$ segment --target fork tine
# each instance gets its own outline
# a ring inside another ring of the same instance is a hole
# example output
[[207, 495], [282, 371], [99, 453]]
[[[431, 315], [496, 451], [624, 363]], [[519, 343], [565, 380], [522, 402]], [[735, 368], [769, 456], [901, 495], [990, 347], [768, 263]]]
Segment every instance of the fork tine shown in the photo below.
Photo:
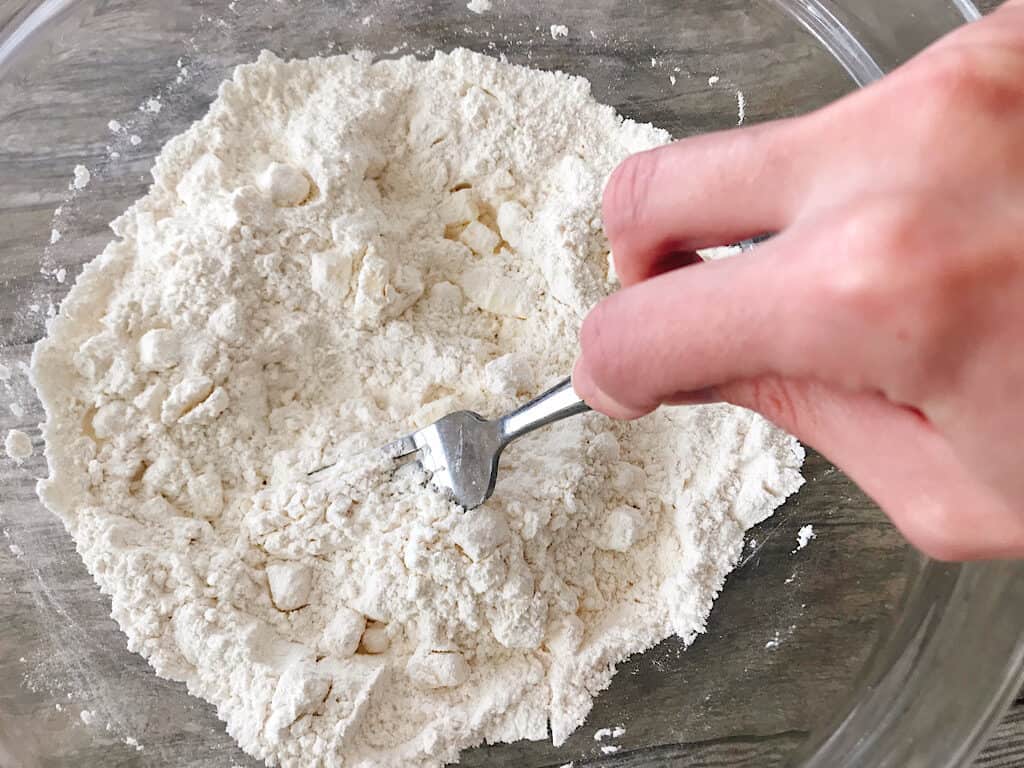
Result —
[[386, 445], [381, 449], [383, 454], [388, 458], [395, 460], [403, 458], [412, 454], [419, 450], [413, 435], [407, 435]]
[[[380, 452], [387, 458], [396, 461], [412, 455], [418, 451], [419, 447], [415, 441], [415, 435], [409, 435], [398, 439], [380, 448]], [[331, 463], [320, 467], [307, 473], [307, 477], [316, 479], [328, 471], [338, 466], [337, 463]]]

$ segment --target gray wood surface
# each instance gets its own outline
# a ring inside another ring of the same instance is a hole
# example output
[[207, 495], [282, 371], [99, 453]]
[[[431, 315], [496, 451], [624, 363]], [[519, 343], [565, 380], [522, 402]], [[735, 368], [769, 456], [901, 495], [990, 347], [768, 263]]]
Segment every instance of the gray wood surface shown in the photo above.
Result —
[[[47, 302], [67, 289], [39, 273], [39, 255], [48, 238], [55, 207], [65, 205], [60, 224], [66, 238], [48, 252], [54, 266], [65, 266], [71, 275], [107, 240], [106, 222], [146, 190], [144, 176], [162, 139], [179, 131], [202, 112], [220, 76], [219, 64], [236, 60], [238, 52], [213, 32], [205, 40], [191, 93], [168, 93], [158, 125], [137, 111], [140, 102], [174, 78], [179, 54], [191, 63], [199, 54], [161, 49], [154, 31], [175, 18], [123, 24], [130, 0], [106, 3], [107, 12], [66, 21], [68, 37], [92, 28], [103, 35], [95, 46], [60, 51], [67, 63], [60, 77], [25, 77], [17, 92], [0, 88], [0, 284], [5, 301], [0, 301], [0, 361], [15, 367], [15, 376], [0, 388], [0, 437], [12, 426], [27, 430], [37, 452], [23, 467], [0, 461], [0, 755], [0, 768], [171, 766], [189, 768], [254, 767], [225, 734], [211, 707], [187, 696], [182, 685], [157, 679], [139, 657], [131, 655], [63, 529], [35, 502], [32, 479], [44, 473], [36, 424], [42, 417], [26, 379], [17, 369], [42, 331]], [[464, 765], [542, 768], [567, 762], [611, 768], [781, 765], [820, 723], [845, 700], [877, 638], [884, 634], [916, 562], [876, 507], [821, 457], [811, 454], [807, 466], [808, 486], [774, 518], [751, 533], [752, 546], [716, 605], [706, 633], [686, 652], [673, 640], [625, 663], [611, 688], [600, 696], [588, 724], [561, 750], [527, 743], [469, 752]], [[750, 121], [807, 111], [849, 85], [831, 60], [770, 14], [752, 19], [744, 0], [723, 0], [727, 29], [697, 15], [685, 27], [666, 24], [658, 39], [642, 39], [626, 30], [596, 29], [600, 62], [589, 71], [563, 46], [535, 34], [534, 24], [515, 26], [508, 52], [514, 61], [521, 41], [532, 41], [531, 65], [585, 72], [595, 80], [595, 93], [627, 114], [658, 122], [680, 136], [736, 124], [736, 89], [745, 90]], [[1024, 707], [1008, 715], [977, 764], [1002, 767], [1024, 764]], [[336, 41], [309, 20], [310, 29], [291, 40], [289, 24], [275, 31], [281, 54], [310, 55]], [[119, 146], [122, 158], [109, 161], [107, 121], [115, 116], [138, 123], [140, 146]], [[595, 728], [620, 723], [628, 727], [620, 755], [602, 759], [592, 738]], [[706, 86], [709, 74], [738, 72], [751, 52], [763, 58], [763, 69], [717, 90]], [[79, 161], [98, 171], [86, 195], [67, 203], [69, 171]], [[453, 25], [447, 43], [484, 49], [495, 40], [485, 32]], [[406, 19], [411, 47], [436, 40], [436, 21], [426, 17]], [[360, 43], [374, 50], [390, 48], [385, 23], [358, 30]], [[579, 14], [573, 28], [586, 28], [591, 2], [574, 2], [560, 10], [559, 23]], [[682, 64], [677, 91], [667, 90], [669, 71], [645, 66], [653, 57]], [[797, 529], [810, 522], [819, 536], [802, 552], [793, 552]], [[94, 713], [100, 725], [85, 727], [78, 716], [83, 709]], [[653, 0], [645, 5], [651, 15], [673, 3]], [[11, 402], [25, 405], [23, 417], [7, 410]], [[448, 5], [466, 18], [463, 0]], [[548, 3], [538, 1], [531, 13], [541, 16]], [[206, 5], [196, 0], [176, 4], [182, 8]], [[14, 108], [12, 97], [34, 96]], [[145, 751], [124, 742], [137, 737]], [[267, 33], [253, 27], [253, 40]]]

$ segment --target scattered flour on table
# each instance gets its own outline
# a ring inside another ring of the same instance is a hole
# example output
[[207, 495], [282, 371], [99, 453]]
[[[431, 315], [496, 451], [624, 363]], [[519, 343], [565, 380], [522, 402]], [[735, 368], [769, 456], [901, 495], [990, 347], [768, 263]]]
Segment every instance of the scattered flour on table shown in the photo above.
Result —
[[550, 28], [551, 37], [556, 40], [563, 38], [568, 38], [569, 30], [566, 25], [553, 24]]
[[616, 726], [611, 728], [603, 728], [599, 729], [595, 732], [593, 737], [595, 741], [601, 741], [608, 738], [616, 739], [625, 734], [626, 730], [623, 726]]
[[4, 443], [5, 451], [8, 457], [19, 463], [23, 462], [27, 458], [32, 455], [33, 451], [31, 440], [27, 434], [22, 431], [15, 429], [10, 429], [7, 434]]
[[817, 538], [812, 525], [804, 525], [799, 530], [797, 536], [797, 545], [793, 552], [794, 553], [803, 549], [807, 546], [812, 539]]
[[[609, 174], [627, 155], [668, 142], [665, 132], [623, 119], [593, 100], [586, 80], [518, 68], [461, 49], [424, 63], [411, 58], [374, 63], [362, 55], [284, 62], [269, 54], [235, 71], [204, 119], [163, 147], [149, 194], [112, 224], [117, 239], [83, 271], [34, 353], [33, 376], [48, 415], [44, 430], [51, 475], [38, 486], [42, 500], [62, 518], [129, 642], [162, 676], [186, 682], [191, 693], [214, 703], [230, 734], [255, 757], [284, 766], [438, 766], [478, 743], [552, 738], [559, 745], [581, 724], [618, 663], [674, 634], [692, 643], [743, 548], [744, 534], [800, 486], [803, 451], [796, 442], [751, 413], [723, 405], [661, 411], [638, 423], [619, 424], [593, 414], [553, 426], [506, 451], [497, 493], [482, 509], [467, 513], [426, 487], [427, 478], [411, 467], [395, 472], [370, 449], [459, 407], [497, 414], [546, 388], [572, 368], [580, 323], [592, 305], [614, 289], [600, 216], [601, 191]], [[306, 472], [337, 462], [311, 482]]]
[[466, 5], [469, 10], [477, 14], [483, 14], [492, 10], [493, 6], [492, 0], [469, 0], [471, 1]]
[[91, 179], [91, 173], [84, 165], [75, 165], [73, 172], [73, 178], [71, 183], [71, 187], [76, 190], [81, 190], [87, 187]]
[[796, 631], [797, 626], [794, 624], [788, 626], [785, 630], [779, 630], [775, 631], [771, 639], [765, 644], [764, 648], [770, 651], [774, 651], [781, 647], [784, 640], [791, 639]]

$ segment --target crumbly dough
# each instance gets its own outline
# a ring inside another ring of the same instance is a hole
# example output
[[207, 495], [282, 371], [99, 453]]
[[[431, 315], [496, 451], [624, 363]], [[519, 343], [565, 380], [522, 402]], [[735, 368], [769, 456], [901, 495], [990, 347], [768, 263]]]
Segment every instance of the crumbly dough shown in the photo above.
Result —
[[[239, 745], [256, 757], [285, 766], [438, 766], [481, 742], [552, 738], [557, 745], [580, 725], [619, 662], [673, 634], [692, 642], [742, 547], [744, 530], [768, 516], [802, 482], [800, 445], [751, 413], [723, 406], [665, 410], [631, 425], [590, 414], [533, 434], [505, 452], [496, 496], [481, 509], [467, 513], [427, 487], [423, 471], [375, 460], [372, 448], [460, 407], [495, 416], [568, 374], [576, 353], [578, 328], [589, 307], [615, 288], [600, 217], [601, 190], [611, 170], [629, 154], [666, 143], [667, 133], [622, 119], [594, 101], [584, 79], [523, 69], [460, 49], [428, 60], [372, 61], [361, 55], [285, 62], [269, 54], [235, 71], [204, 119], [166, 145], [155, 165], [151, 191], [112, 225], [117, 238], [84, 271], [35, 352], [33, 372], [48, 415], [44, 430], [51, 476], [39, 484], [40, 497], [63, 519], [129, 642], [163, 676], [186, 682], [191, 693], [213, 702]], [[336, 465], [310, 480], [309, 470]]]

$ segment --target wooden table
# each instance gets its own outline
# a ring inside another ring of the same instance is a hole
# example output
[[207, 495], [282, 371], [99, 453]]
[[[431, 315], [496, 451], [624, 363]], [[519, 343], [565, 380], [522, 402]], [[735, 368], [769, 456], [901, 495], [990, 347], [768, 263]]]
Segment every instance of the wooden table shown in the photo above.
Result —
[[[806, 469], [812, 483], [779, 516], [752, 534], [759, 544], [731, 579], [713, 613], [708, 634], [683, 655], [672, 641], [625, 664], [612, 689], [598, 699], [591, 725], [611, 725], [625, 713], [654, 713], [630, 719], [621, 765], [646, 765], [659, 758], [694, 766], [718, 764], [775, 765], [817, 722], [820, 708], [831, 706], [847, 690], [894, 607], [904, 583], [899, 572], [906, 549], [876, 509], [820, 457], [812, 456]], [[23, 766], [3, 753], [5, 743], [32, 738], [53, 757], [45, 765], [217, 768], [232, 765], [257, 766], [234, 747], [208, 706], [186, 696], [181, 685], [156, 679], [141, 659], [130, 654], [66, 535], [34, 502], [31, 473], [42, 474], [38, 453], [26, 471], [0, 463], [0, 481], [7, 492], [0, 513], [0, 767]], [[36, 175], [44, 162], [51, 182], [45, 194], [0, 171], [0, 216], [11, 222], [0, 281], [11, 294], [41, 296], [53, 286], [39, 274], [38, 254], [74, 163], [102, 164], [109, 117], [137, 113], [141, 92], [149, 96], [160, 83], [144, 85], [117, 104], [106, 101], [98, 131], [94, 107], [81, 94], [96, 84], [70, 78], [52, 85], [66, 101], [66, 121], [46, 124], [26, 103], [13, 119], [24, 121], [23, 137], [37, 130], [57, 134], [45, 156], [30, 138], [0, 146], [14, 167]], [[680, 123], [678, 103], [648, 98], [644, 114], [681, 135], [736, 124], [736, 86], [714, 90], [704, 84], [717, 67], [727, 76], [731, 63], [716, 54], [683, 60], [693, 70], [679, 76], [679, 91], [692, 105]], [[94, 180], [89, 193], [110, 196], [78, 224], [82, 249], [97, 253], [108, 237], [104, 224], [145, 189], [144, 175], [157, 147], [145, 138], [139, 147], [123, 147], [122, 170]], [[791, 49], [765, 46], [765, 90], [774, 100], [770, 114], [801, 111], [830, 91], [794, 75], [780, 87], [777, 79]], [[574, 736], [564, 759], [541, 760], [540, 751], [520, 744], [466, 755], [466, 765], [557, 765], [595, 750], [591, 726]], [[1006, 718], [977, 765], [1012, 766], [1024, 762], [1024, 706], [1018, 705]], [[631, 48], [628, 58], [612, 46], [598, 97], [644, 93], [644, 85], [622, 84], [622, 78], [643, 76], [652, 52]], [[0, 306], [4, 361], [24, 360], [41, 327], [41, 314], [27, 320], [23, 308]], [[110, 24], [121, 46], [135, 46], [140, 68], [151, 64], [146, 30]], [[532, 64], [573, 71], [574, 62], [556, 42], [543, 38]], [[792, 554], [796, 531], [806, 522], [815, 522], [820, 537], [798, 556]], [[0, 434], [12, 425], [30, 429], [41, 414], [34, 410], [18, 420], [2, 402]], [[82, 727], [78, 712], [85, 707], [114, 726], [112, 731]], [[769, 104], [754, 88], [748, 94], [748, 118], [754, 121]], [[31, 400], [24, 378], [17, 374], [8, 388], [22, 403]], [[134, 71], [123, 64], [106, 70], [106, 77], [134, 82]], [[647, 90], [668, 88], [670, 70], [652, 75]], [[758, 712], [761, 721], [736, 728], [735, 712]], [[805, 605], [811, 607], [804, 623], [789, 622]], [[124, 741], [134, 735], [146, 743], [143, 753]], [[639, 103], [626, 100], [615, 105], [631, 114]], [[753, 25], [736, 24], [738, 33], [757, 34]], [[721, 0], [741, 13], [742, 0]], [[717, 112], [722, 124], [700, 122]], [[367, 46], [387, 51], [388, 46], [370, 39]], [[179, 7], [204, 5], [196, 0], [181, 0]], [[72, 268], [82, 260], [70, 254], [66, 263]], [[424, 40], [434, 34], [423, 19]], [[471, 46], [483, 49], [489, 41], [484, 37]], [[717, 670], [728, 662], [729, 680]], [[160, 119], [175, 119], [168, 107]], [[551, 4], [537, 0], [538, 13]], [[6, 110], [0, 89], [0, 117]]]

